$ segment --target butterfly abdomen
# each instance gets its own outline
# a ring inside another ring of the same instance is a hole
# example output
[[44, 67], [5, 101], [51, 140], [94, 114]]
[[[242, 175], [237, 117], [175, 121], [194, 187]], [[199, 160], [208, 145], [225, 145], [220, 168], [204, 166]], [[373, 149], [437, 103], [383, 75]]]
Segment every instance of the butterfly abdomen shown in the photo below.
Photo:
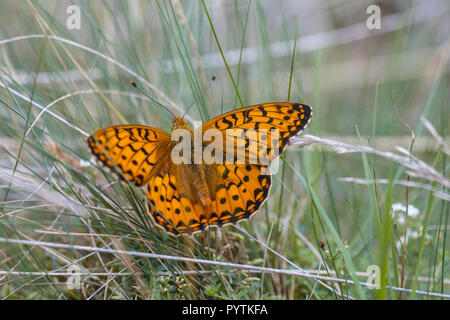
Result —
[[184, 165], [183, 169], [183, 174], [187, 179], [190, 185], [190, 189], [194, 192], [194, 197], [198, 199], [202, 206], [206, 208], [211, 202], [211, 195], [206, 178], [205, 166], [203, 165], [189, 164], [191, 165]]

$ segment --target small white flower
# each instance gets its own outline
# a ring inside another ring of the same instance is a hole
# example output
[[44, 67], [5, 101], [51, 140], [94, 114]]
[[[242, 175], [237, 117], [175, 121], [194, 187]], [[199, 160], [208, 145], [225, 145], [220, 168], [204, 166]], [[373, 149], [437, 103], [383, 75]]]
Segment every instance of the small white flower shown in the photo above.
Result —
[[412, 205], [408, 205], [408, 215], [414, 217], [418, 216], [420, 212], [418, 208], [417, 208]]
[[397, 211], [401, 211], [405, 212], [406, 208], [405, 206], [404, 206], [400, 203], [396, 203], [392, 205], [392, 209], [395, 213]]
[[[412, 205], [408, 205], [408, 216], [413, 217], [414, 217], [418, 216], [420, 212], [418, 208], [417, 208]], [[392, 205], [392, 211], [394, 212], [398, 211], [406, 213], [406, 208], [403, 204], [399, 203], [396, 203]]]

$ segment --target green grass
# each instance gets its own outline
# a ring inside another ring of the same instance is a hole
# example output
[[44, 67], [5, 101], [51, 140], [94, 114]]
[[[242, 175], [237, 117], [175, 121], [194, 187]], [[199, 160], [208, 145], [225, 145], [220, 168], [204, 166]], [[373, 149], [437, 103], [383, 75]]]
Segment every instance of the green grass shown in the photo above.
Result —
[[[441, 299], [438, 294], [450, 295], [448, 196], [448, 149], [436, 145], [436, 140], [420, 119], [424, 116], [444, 140], [448, 135], [448, 41], [439, 36], [444, 31], [438, 22], [449, 18], [449, 10], [428, 9], [436, 16], [417, 21], [418, 7], [382, 7], [382, 30], [368, 31], [365, 26], [367, 2], [340, 1], [338, 6], [321, 1], [309, 6], [284, 2], [230, 1], [222, 8], [209, 1], [153, 1], [129, 1], [81, 2], [81, 30], [68, 30], [66, 7], [60, 2], [2, 2], [0, 13], [0, 151], [0, 297], [6, 299], [403, 299]], [[170, 131], [172, 115], [147, 99], [128, 84], [131, 80], [178, 115], [197, 99], [196, 105], [188, 111], [189, 120], [205, 120], [244, 105], [287, 99], [311, 105], [315, 111], [309, 127], [302, 133], [337, 141], [352, 137], [356, 149], [359, 144], [405, 156], [394, 145], [409, 150], [411, 133], [402, 121], [414, 129], [413, 156], [422, 160], [442, 178], [407, 176], [408, 155], [400, 163], [370, 152], [339, 153], [330, 145], [314, 143], [301, 149], [289, 148], [283, 156], [267, 202], [249, 221], [187, 237], [171, 237], [155, 226], [147, 214], [145, 194], [137, 187], [120, 183], [99, 165], [85, 165], [91, 157], [85, 135], [108, 125], [136, 122]], [[379, 266], [381, 289], [368, 289], [366, 270], [371, 265]], [[419, 212], [407, 218], [408, 241], [404, 244], [405, 214], [392, 208], [399, 203]], [[323, 46], [307, 42], [308, 36], [337, 31]], [[81, 289], [69, 288], [66, 281], [74, 269], [82, 272]], [[364, 184], [341, 181], [342, 177], [383, 180], [387, 183]], [[355, 34], [338, 30], [359, 23], [360, 40], [346, 41]], [[422, 186], [406, 188], [401, 182], [409, 180]], [[306, 270], [323, 278], [300, 275], [299, 269]], [[206, 91], [210, 77], [218, 77]], [[53, 103], [48, 110], [37, 118], [43, 108]], [[247, 48], [256, 48], [248, 55]]]

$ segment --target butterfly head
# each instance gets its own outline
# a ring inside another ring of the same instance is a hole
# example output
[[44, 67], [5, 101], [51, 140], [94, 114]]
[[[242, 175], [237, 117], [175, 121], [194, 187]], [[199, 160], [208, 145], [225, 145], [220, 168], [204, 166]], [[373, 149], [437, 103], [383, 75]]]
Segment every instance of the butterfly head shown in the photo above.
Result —
[[191, 130], [191, 129], [188, 123], [183, 118], [175, 117], [172, 124], [172, 131], [176, 129], [184, 129]]

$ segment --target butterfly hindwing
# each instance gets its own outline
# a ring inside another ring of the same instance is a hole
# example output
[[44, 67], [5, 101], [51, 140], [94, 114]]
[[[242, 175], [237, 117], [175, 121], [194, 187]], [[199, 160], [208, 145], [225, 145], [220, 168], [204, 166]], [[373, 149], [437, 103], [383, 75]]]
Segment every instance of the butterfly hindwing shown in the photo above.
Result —
[[206, 205], [191, 195], [186, 194], [184, 190], [193, 189], [193, 185], [182, 187], [179, 171], [171, 169], [154, 177], [149, 181], [147, 191], [147, 198], [149, 202], [149, 210], [155, 221], [167, 231], [176, 235], [182, 233], [191, 234], [205, 229], [210, 226], [221, 226], [247, 219], [258, 210], [266, 199], [270, 190], [271, 178], [266, 167], [257, 165], [237, 165], [226, 164], [215, 166], [209, 165], [199, 166], [200, 170], [205, 170], [205, 176], [212, 177], [207, 182], [211, 202]]
[[166, 172], [162, 172], [153, 177], [148, 183], [147, 192], [147, 198], [149, 202], [149, 210], [155, 222], [161, 226], [167, 231], [173, 234], [185, 233], [190, 234], [197, 231], [203, 230], [208, 224], [206, 216], [208, 208], [203, 207], [200, 202], [196, 201], [191, 197], [181, 192], [178, 170], [166, 170]]
[[250, 218], [252, 214], [258, 210], [267, 198], [271, 184], [271, 177], [267, 167], [253, 164], [245, 164], [239, 165], [229, 164], [217, 165], [218, 172], [223, 179], [222, 183], [216, 186], [215, 192], [213, 193], [212, 212], [208, 221], [210, 225], [216, 225], [221, 226], [230, 223], [235, 223]]
[[145, 185], [148, 181], [150, 174], [160, 159], [170, 141], [170, 135], [165, 131], [155, 128], [137, 125], [120, 125], [108, 127], [97, 131], [87, 139], [92, 152], [103, 164], [121, 177], [126, 179], [134, 183], [139, 187]]

